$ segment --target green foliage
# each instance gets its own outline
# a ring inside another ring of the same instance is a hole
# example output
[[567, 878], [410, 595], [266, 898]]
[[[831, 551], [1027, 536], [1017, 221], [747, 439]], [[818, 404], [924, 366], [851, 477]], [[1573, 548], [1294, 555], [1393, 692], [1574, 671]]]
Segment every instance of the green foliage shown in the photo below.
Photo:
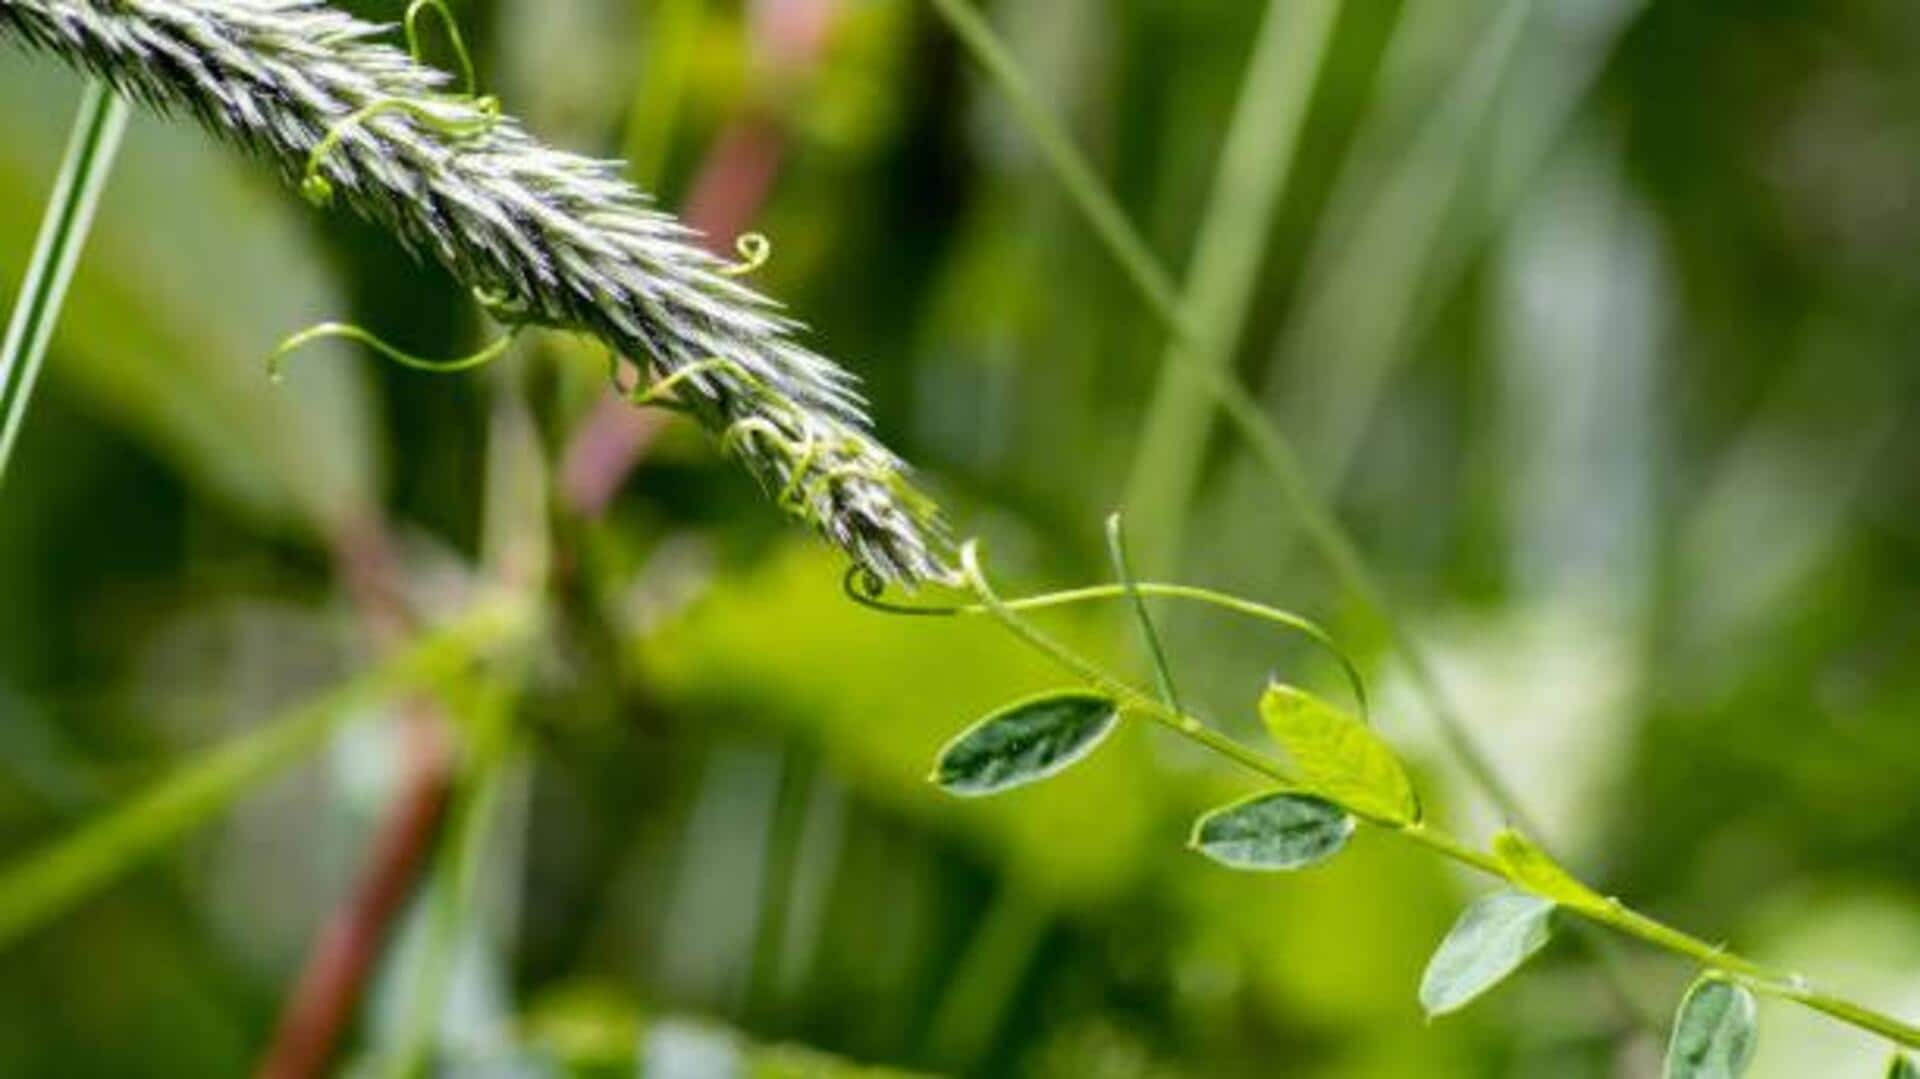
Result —
[[998, 793], [1054, 776], [1090, 754], [1111, 731], [1119, 718], [1117, 703], [1102, 695], [1076, 691], [1063, 691], [1044, 694], [1011, 704], [962, 732], [940, 752], [931, 780], [950, 793], [965, 796], [980, 796]]
[[1708, 976], [1696, 981], [1686, 994], [1676, 1016], [1666, 1058], [1665, 1073], [1667, 1079], [1735, 1079], [1745, 1073], [1754, 1049], [1757, 1031], [1756, 1001], [1749, 989], [1722, 978]]
[[1307, 867], [1332, 857], [1344, 847], [1356, 824], [1351, 814], [1320, 798], [1283, 791], [1257, 795], [1206, 814], [1195, 823], [1190, 845], [1213, 860], [1232, 868], [1250, 870], [1292, 870]]
[[1534, 894], [1559, 904], [1590, 912], [1605, 914], [1610, 911], [1611, 904], [1561, 866], [1544, 850], [1518, 830], [1509, 828], [1497, 833], [1492, 841], [1492, 850], [1515, 882]]
[[1537, 896], [1514, 892], [1501, 892], [1482, 897], [1466, 909], [1436, 950], [1423, 975], [1419, 989], [1420, 1003], [1430, 1017], [1457, 1012], [1500, 983], [1548, 943], [1552, 932], [1551, 919], [1557, 905]]
[[1885, 1079], [1920, 1079], [1920, 1066], [1915, 1065], [1912, 1058], [1904, 1053], [1896, 1051], [1891, 1057], [1887, 1066]]
[[1298, 688], [1275, 683], [1265, 691], [1258, 706], [1267, 731], [1288, 752], [1308, 789], [1368, 819], [1394, 826], [1416, 823], [1421, 815], [1420, 803], [1407, 774], [1392, 746], [1359, 719]]

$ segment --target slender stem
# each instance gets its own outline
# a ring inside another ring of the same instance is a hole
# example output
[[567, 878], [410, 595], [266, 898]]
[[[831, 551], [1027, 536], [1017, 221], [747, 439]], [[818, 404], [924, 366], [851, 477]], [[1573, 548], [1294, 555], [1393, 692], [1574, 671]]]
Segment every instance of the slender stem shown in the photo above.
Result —
[[52, 333], [124, 130], [127, 106], [104, 83], [94, 82], [87, 87], [18, 297], [0, 349], [0, 480], [4, 475], [25, 414], [29, 406]]
[[1540, 832], [1514, 790], [1500, 774], [1445, 691], [1418, 640], [1388, 602], [1383, 588], [1328, 504], [1311, 483], [1291, 442], [1275, 427], [1253, 395], [1226, 368], [1195, 361], [1195, 345], [1204, 338], [1181, 305], [1172, 280], [1062, 127], [1041, 103], [1028, 78], [983, 17], [964, 0], [930, 0], [988, 72], [1046, 158], [1074, 204], [1159, 319], [1190, 347], [1168, 351], [1211, 394], [1277, 487], [1310, 543], [1343, 588], [1369, 609], [1401, 653], [1417, 688], [1435, 719], [1444, 742], [1474, 782], [1503, 815], [1538, 836]]
[[522, 631], [527, 617], [516, 609], [489, 602], [423, 639], [384, 665], [262, 727], [197, 757], [172, 776], [0, 874], [0, 946], [6, 945], [62, 913], [298, 761], [350, 719], [371, 713], [369, 706], [410, 688], [437, 682], [458, 671], [478, 653]]
[[1153, 570], [1176, 566], [1214, 410], [1208, 393], [1189, 376], [1192, 366], [1226, 370], [1242, 335], [1277, 210], [1286, 189], [1299, 137], [1341, 7], [1341, 0], [1269, 1], [1242, 82], [1188, 270], [1183, 306], [1201, 337], [1192, 343], [1177, 338], [1166, 344], [1167, 353], [1192, 351], [1185, 365], [1171, 354], [1163, 358], [1153, 396], [1148, 405], [1127, 486], [1126, 504], [1140, 523], [1142, 563]]
[[[1004, 600], [1001, 604], [1009, 610], [1024, 612], [1093, 601], [1127, 598], [1131, 594], [1146, 597], [1176, 598], [1213, 606], [1272, 624], [1306, 636], [1338, 662], [1355, 695], [1357, 706], [1363, 717], [1369, 712], [1369, 698], [1357, 666], [1321, 626], [1297, 614], [1208, 588], [1174, 583], [1133, 581], [1128, 584], [1096, 585]], [[957, 616], [990, 614], [990, 608], [984, 603], [949, 605], [910, 605], [888, 601], [853, 587], [852, 582], [860, 573], [857, 567], [849, 576], [847, 594], [860, 604], [886, 613], [916, 616]]]
[[1161, 698], [1168, 707], [1176, 711], [1184, 711], [1178, 692], [1176, 681], [1157, 630], [1136, 580], [1126, 544], [1121, 515], [1116, 512], [1107, 518], [1106, 529], [1110, 559], [1117, 578], [1126, 595], [1154, 672]]
[[[1920, 1048], [1920, 1027], [1815, 988], [1798, 976], [1782, 974], [1613, 901], [1590, 906], [1562, 905], [1564, 911], [1696, 962], [1765, 994], [1789, 1000], [1909, 1048]], [[1250, 771], [1288, 788], [1299, 784], [1278, 761], [1241, 744], [1116, 677], [1027, 621], [1009, 604], [1000, 599], [980, 568], [976, 544], [968, 543], [961, 552], [963, 573], [985, 610], [1013, 634], [1069, 672], [1114, 698], [1124, 711], [1138, 714], [1231, 760]], [[1403, 825], [1369, 821], [1387, 832], [1428, 849], [1448, 859], [1523, 889], [1528, 887], [1500, 858], [1426, 822]]]

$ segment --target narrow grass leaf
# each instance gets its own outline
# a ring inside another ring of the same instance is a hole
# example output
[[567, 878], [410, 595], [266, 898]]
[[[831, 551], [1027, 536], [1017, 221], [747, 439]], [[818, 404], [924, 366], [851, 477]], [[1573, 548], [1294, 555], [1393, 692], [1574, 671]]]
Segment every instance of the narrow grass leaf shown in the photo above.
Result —
[[30, 402], [50, 339], [124, 131], [127, 108], [104, 82], [93, 82], [87, 87], [54, 191], [48, 203], [34, 251], [0, 347], [0, 476], [4, 473]]
[[1008, 706], [963, 731], [941, 751], [931, 780], [950, 793], [963, 796], [985, 796], [1054, 776], [1090, 753], [1110, 733], [1118, 718], [1118, 706], [1110, 697], [1079, 691], [1061, 691], [1034, 697]]
[[1317, 797], [1289, 792], [1273, 792], [1254, 796], [1208, 813], [1197, 821], [1189, 845], [1214, 861], [1234, 869], [1261, 871], [1298, 870], [1328, 859], [1344, 848], [1356, 825], [1353, 817], [1338, 806]]
[[1420, 819], [1420, 805], [1407, 773], [1390, 745], [1359, 719], [1299, 689], [1276, 683], [1268, 687], [1259, 704], [1262, 718], [1271, 736], [1289, 753], [1308, 788], [1362, 816], [1388, 825], [1405, 825]]
[[1546, 945], [1551, 936], [1551, 918], [1557, 904], [1539, 897], [1519, 892], [1500, 892], [1480, 898], [1463, 912], [1428, 962], [1419, 990], [1420, 1003], [1430, 1018], [1460, 1010], [1497, 985]]
[[1757, 1035], [1757, 1007], [1753, 995], [1745, 988], [1717, 977], [1705, 977], [1695, 982], [1681, 1003], [1669, 1045], [1664, 1075], [1669, 1079], [1733, 1079], [1744, 1074], [1753, 1052]]
[[1573, 908], [1596, 912], [1609, 910], [1612, 904], [1575, 877], [1532, 840], [1519, 831], [1509, 828], [1497, 833], [1492, 842], [1492, 850], [1511, 875], [1513, 881], [1534, 894]]

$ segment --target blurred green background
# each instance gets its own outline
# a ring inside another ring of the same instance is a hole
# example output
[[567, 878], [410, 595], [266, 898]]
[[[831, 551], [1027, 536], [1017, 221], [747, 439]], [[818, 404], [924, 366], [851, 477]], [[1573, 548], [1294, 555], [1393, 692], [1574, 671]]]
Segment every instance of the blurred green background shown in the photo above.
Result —
[[[310, 322], [346, 316], [429, 355], [470, 350], [489, 332], [460, 291], [360, 222], [310, 209], [274, 175], [192, 127], [135, 115], [0, 502], [0, 855], [26, 855], [211, 747], [371, 664], [398, 611], [452, 613], [489, 580], [533, 581], [547, 619], [534, 647], [483, 686], [507, 700], [504, 759], [480, 776], [472, 887], [458, 892], [437, 1055], [444, 1075], [840, 1075], [845, 1061], [921, 1072], [1044, 1077], [1648, 1076], [1661, 1052], [1568, 939], [1474, 1011], [1428, 1025], [1413, 996], [1427, 953], [1482, 883], [1371, 835], [1330, 867], [1281, 878], [1230, 874], [1182, 849], [1190, 819], [1252, 786], [1159, 733], [1129, 728], [1072, 775], [989, 803], [948, 800], [923, 781], [937, 746], [1000, 701], [1062, 681], [989, 624], [886, 618], [844, 600], [839, 557], [787, 523], [694, 428], [604, 405], [605, 359], [591, 342], [531, 334], [485, 372], [448, 378], [395, 369], [347, 346], [303, 352], [279, 385], [261, 367], [275, 341]], [[1490, 0], [1002, 0], [986, 12], [1164, 263], [1212, 298], [1224, 356], [1292, 436], [1481, 736], [1563, 855], [1609, 893], [1899, 1013], [1920, 1012], [1920, 302], [1920, 8], [1895, 0], [1756, 0], [1735, 4]], [[775, 244], [757, 281], [812, 326], [810, 341], [864, 377], [879, 430], [939, 494], [959, 535], [983, 537], [1004, 588], [1055, 588], [1106, 578], [1101, 519], [1124, 502], [1151, 574], [1229, 589], [1318, 617], [1360, 656], [1379, 695], [1379, 723], [1415, 764], [1436, 813], [1474, 837], [1501, 823], [1445, 752], [1377, 623], [1302, 545], [1294, 515], [1205, 406], [1149, 420], [1169, 336], [1065, 195], [1027, 129], [923, 0], [479, 0], [456, 4], [486, 86], [549, 141], [634, 162], [635, 177], [722, 242], [751, 227]], [[256, 1063], [320, 925], [349, 898], [406, 783], [407, 734], [380, 715], [0, 955], [0, 1075], [245, 1075]], [[0, 52], [0, 276], [10, 297], [24, 267], [81, 83], [52, 61]], [[1165, 610], [1163, 626], [1186, 693], [1229, 731], [1255, 737], [1252, 701], [1268, 672], [1336, 684], [1308, 648], [1215, 616]], [[408, 972], [451, 876], [430, 870], [381, 952], [338, 1063], [370, 1072], [407, 1026]], [[1884, 1049], [1857, 1032], [1768, 1003], [1755, 1075], [1877, 1075]], [[1122, 610], [1050, 616], [1060, 633], [1144, 677]], [[1629, 946], [1624, 977], [1646, 1010], [1666, 1015], [1691, 972]], [[1191, 490], [1141, 508], [1128, 482], [1139, 458]], [[1262, 47], [1281, 59], [1277, 83], [1246, 76]], [[393, 21], [404, 5], [366, 0], [357, 13]]]

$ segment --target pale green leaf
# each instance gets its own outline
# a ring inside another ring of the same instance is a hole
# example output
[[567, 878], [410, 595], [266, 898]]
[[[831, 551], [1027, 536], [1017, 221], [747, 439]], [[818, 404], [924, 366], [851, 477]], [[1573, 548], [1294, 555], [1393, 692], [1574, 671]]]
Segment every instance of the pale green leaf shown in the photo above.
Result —
[[1108, 697], [1080, 691], [1062, 691], [1029, 698], [996, 712], [961, 733], [940, 752], [932, 780], [950, 793], [966, 796], [988, 795], [1053, 776], [1089, 754], [1112, 729], [1119, 715], [1116, 703]]
[[1195, 825], [1190, 845], [1215, 861], [1236, 869], [1277, 871], [1303, 868], [1329, 858], [1342, 849], [1355, 828], [1354, 818], [1338, 806], [1316, 797], [1287, 792], [1273, 792], [1254, 796], [1206, 814]]
[[1390, 745], [1360, 720], [1295, 687], [1271, 684], [1261, 699], [1260, 710], [1267, 729], [1292, 758], [1306, 787], [1358, 814], [1383, 823], [1397, 825], [1418, 821], [1421, 808], [1407, 773]]
[[1566, 906], [1589, 911], [1608, 911], [1612, 904], [1568, 872], [1545, 851], [1525, 835], [1513, 829], [1506, 829], [1495, 835], [1492, 850], [1512, 876], [1513, 881], [1528, 891]]
[[1757, 1034], [1756, 1000], [1746, 988], [1719, 978], [1706, 976], [1691, 986], [1679, 1009], [1669, 1045], [1665, 1071], [1666, 1079], [1734, 1079], [1744, 1073], [1752, 1056]]
[[1465, 910], [1430, 959], [1419, 989], [1419, 1000], [1430, 1018], [1459, 1010], [1494, 987], [1545, 946], [1551, 936], [1551, 917], [1557, 905], [1549, 900], [1520, 892], [1500, 892], [1481, 898]]

